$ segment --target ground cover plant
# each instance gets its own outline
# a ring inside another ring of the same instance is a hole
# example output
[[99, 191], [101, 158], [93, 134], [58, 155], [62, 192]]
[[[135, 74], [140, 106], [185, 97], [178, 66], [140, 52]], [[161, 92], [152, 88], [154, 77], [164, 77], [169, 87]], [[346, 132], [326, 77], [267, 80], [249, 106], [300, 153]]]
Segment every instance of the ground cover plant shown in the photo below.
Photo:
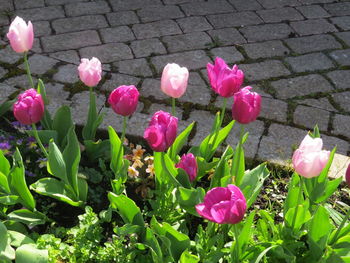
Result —
[[[266, 162], [246, 169], [244, 153], [245, 143], [249, 136], [244, 126], [255, 121], [260, 112], [261, 97], [249, 87], [242, 87], [244, 74], [236, 65], [230, 69], [222, 58], [216, 58], [215, 63], [206, 65], [211, 88], [224, 99], [222, 110], [217, 114], [210, 133], [199, 145], [184, 149], [195, 123], [191, 124], [180, 133], [178, 129], [179, 121], [175, 112], [176, 99], [186, 92], [189, 73], [187, 69], [176, 64], [167, 64], [163, 71], [160, 90], [172, 98], [172, 113], [159, 111], [154, 114], [144, 132], [145, 145], [129, 143], [125, 135], [128, 128], [128, 118], [135, 112], [139, 97], [138, 89], [133, 85], [117, 87], [109, 96], [108, 103], [115, 113], [123, 116], [121, 136], [109, 125], [107, 138], [99, 137], [97, 131], [103, 119], [103, 111], [98, 111], [93, 88], [101, 81], [101, 63], [97, 58], [83, 59], [77, 69], [81, 81], [89, 87], [90, 101], [86, 124], [80, 130], [75, 126], [68, 106], [61, 106], [52, 117], [46, 108], [52, 99], [46, 96], [44, 83], [39, 79], [37, 84], [32, 81], [27, 55], [33, 44], [33, 26], [18, 17], [12, 22], [7, 36], [14, 51], [23, 53], [30, 87], [21, 93], [16, 100], [1, 103], [0, 111], [8, 122], [0, 132], [0, 262], [7, 262], [187, 262], [350, 262], [349, 189], [340, 186], [343, 177], [331, 180], [327, 176], [336, 150], [325, 150], [317, 127], [308, 133], [295, 151], [292, 158], [293, 170], [279, 170], [279, 178], [270, 172]], [[240, 129], [238, 146], [228, 145], [221, 154], [217, 154], [219, 148], [233, 129]], [[233, 99], [232, 120], [222, 128], [227, 99]], [[350, 169], [347, 169], [346, 182], [350, 188]]]

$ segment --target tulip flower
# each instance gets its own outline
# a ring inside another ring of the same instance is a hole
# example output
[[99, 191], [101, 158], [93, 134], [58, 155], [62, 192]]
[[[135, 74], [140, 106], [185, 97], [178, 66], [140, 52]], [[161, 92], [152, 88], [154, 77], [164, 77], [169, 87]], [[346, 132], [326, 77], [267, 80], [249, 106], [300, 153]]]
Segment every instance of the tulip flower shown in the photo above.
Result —
[[196, 206], [197, 213], [201, 216], [213, 222], [220, 224], [236, 224], [240, 222], [243, 218], [247, 208], [246, 200], [243, 194], [239, 188], [234, 185], [230, 184], [226, 187], [216, 187], [208, 191], [204, 198], [204, 202], [197, 205]]
[[350, 188], [350, 163], [348, 167], [349, 168], [347, 168], [345, 176], [345, 180], [349, 188]]
[[14, 115], [17, 120], [22, 124], [26, 125], [30, 125], [39, 122], [42, 118], [44, 114], [44, 103], [42, 98], [40, 94], [39, 95], [35, 89], [28, 89], [23, 93], [19, 96], [17, 102], [14, 104], [13, 109]]
[[182, 155], [181, 159], [179, 163], [174, 166], [177, 168], [182, 168], [189, 176], [189, 178], [191, 182], [194, 181], [197, 175], [198, 167], [197, 162], [195, 156], [191, 153], [186, 154]]
[[148, 127], [144, 132], [144, 137], [148, 142], [152, 149], [157, 152], [163, 152], [167, 150], [173, 143], [176, 137], [178, 123], [178, 119], [167, 112], [162, 111], [158, 111], [153, 115]]
[[28, 24], [21, 18], [17, 16], [11, 24], [8, 31], [7, 36], [10, 41], [10, 44], [13, 50], [18, 53], [21, 53], [29, 51], [32, 47], [34, 39], [33, 26], [31, 22], [29, 20]]
[[244, 78], [244, 73], [240, 70], [239, 70], [237, 65], [234, 65], [231, 70], [222, 58], [216, 57], [214, 65], [207, 63], [207, 69], [208, 77], [212, 88], [215, 92], [221, 96], [226, 98], [231, 97], [237, 92], [238, 92], [243, 82]]
[[188, 82], [189, 72], [187, 68], [185, 67], [181, 67], [177, 64], [173, 63], [169, 64], [168, 64], [164, 67], [161, 79], [161, 89], [164, 93], [173, 98], [178, 98], [182, 96], [185, 92], [187, 87]]
[[97, 85], [101, 79], [101, 75], [102, 71], [101, 62], [96, 58], [94, 57], [90, 60], [85, 58], [81, 59], [81, 62], [78, 68], [80, 80], [86, 85], [89, 87], [92, 87]]
[[129, 116], [134, 113], [137, 107], [139, 95], [137, 88], [133, 85], [129, 86], [121, 86], [113, 90], [108, 99], [108, 102], [111, 106], [115, 113], [116, 113], [123, 116]]
[[252, 92], [249, 90], [253, 88], [249, 86], [248, 86], [238, 91], [240, 92], [235, 93], [234, 98], [234, 102], [232, 108], [232, 117], [237, 121], [242, 124], [247, 124], [255, 120], [258, 116], [260, 112], [261, 108], [261, 97], [258, 93]]
[[298, 149], [294, 153], [292, 159], [293, 166], [296, 172], [300, 175], [307, 178], [315, 177], [319, 175], [329, 160], [330, 152], [322, 149], [323, 145], [323, 142], [321, 138], [313, 138], [308, 135], [307, 134], [301, 143]]

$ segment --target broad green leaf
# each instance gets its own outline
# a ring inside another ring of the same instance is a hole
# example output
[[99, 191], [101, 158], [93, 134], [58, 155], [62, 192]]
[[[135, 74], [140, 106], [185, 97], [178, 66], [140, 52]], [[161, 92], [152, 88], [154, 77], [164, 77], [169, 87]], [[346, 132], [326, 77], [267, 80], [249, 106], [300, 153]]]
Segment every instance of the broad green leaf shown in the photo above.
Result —
[[244, 220], [243, 227], [239, 235], [239, 239], [238, 237], [239, 243], [238, 243], [240, 251], [239, 254], [241, 255], [245, 250], [245, 248], [248, 242], [251, 238], [251, 235], [253, 222], [255, 215], [255, 211], [251, 212], [246, 220]]
[[10, 239], [11, 239], [11, 246], [18, 247], [25, 244], [35, 244], [35, 243], [32, 239], [25, 235], [19, 232], [15, 231], [8, 230], [8, 234]]
[[86, 124], [83, 128], [82, 135], [84, 140], [94, 140], [96, 130], [93, 130], [93, 124], [97, 118], [96, 101], [96, 96], [93, 92], [91, 88], [89, 94], [90, 101], [89, 99], [89, 107], [87, 120]]
[[[53, 139], [56, 143], [58, 136], [57, 131], [53, 130], [38, 130], [38, 135], [40, 139], [43, 144], [49, 144], [50, 140]], [[32, 130], [27, 130], [26, 133], [31, 136], [34, 136], [34, 131]]]
[[35, 245], [31, 244], [27, 244], [20, 246], [16, 251], [16, 263], [47, 263], [48, 261], [48, 252], [47, 250], [37, 249]]
[[9, 162], [4, 155], [2, 150], [0, 150], [0, 172], [2, 172], [6, 177], [9, 174], [10, 170], [11, 166], [10, 168], [10, 164]]
[[38, 80], [37, 91], [41, 96], [43, 100], [45, 105], [48, 105], [49, 103], [49, 101], [47, 97], [46, 90], [45, 86], [42, 80], [40, 79]]
[[143, 242], [151, 248], [152, 248], [155, 254], [156, 260], [161, 263], [163, 258], [163, 255], [158, 241], [154, 235], [154, 233], [151, 229], [147, 227], [146, 229], [145, 236]]
[[59, 108], [56, 113], [54, 117], [52, 127], [53, 125], [53, 130], [56, 130], [58, 135], [58, 144], [62, 150], [63, 149], [64, 149], [66, 142], [66, 135], [68, 134], [69, 130], [73, 125], [70, 108], [69, 107], [64, 105]]
[[159, 185], [170, 184], [174, 185], [172, 186], [177, 186], [181, 185], [176, 178], [178, 173], [176, 168], [175, 168], [174, 164], [168, 155], [162, 152], [154, 152], [154, 165], [156, 181]]
[[229, 165], [228, 164], [228, 160], [231, 156], [233, 153], [231, 146], [227, 146], [219, 161], [216, 166], [215, 171], [210, 183], [210, 189], [221, 186], [221, 179], [226, 176], [230, 175]]
[[49, 155], [47, 165], [47, 169], [49, 173], [60, 179], [67, 184], [71, 184], [70, 183], [67, 177], [67, 171], [65, 161], [61, 152], [57, 146], [53, 141], [50, 141], [49, 148]]
[[45, 105], [44, 114], [43, 118], [41, 119], [41, 123], [45, 130], [52, 130], [52, 119], [50, 114], [46, 106], [49, 105], [49, 101], [47, 97], [46, 92], [45, 86], [42, 80], [40, 78], [38, 81], [38, 85], [37, 90], [39, 94], [41, 94], [42, 97]]
[[46, 216], [43, 214], [37, 211], [33, 212], [27, 209], [18, 209], [20, 210], [16, 210], [8, 214], [8, 219], [10, 220], [14, 220], [28, 225], [31, 227], [38, 225], [43, 224], [46, 222]]
[[13, 205], [19, 202], [19, 196], [15, 195], [7, 195], [3, 196], [0, 196], [0, 203], [6, 205]]
[[315, 203], [321, 203], [327, 200], [337, 189], [340, 184], [343, 180], [343, 178], [342, 176], [336, 179], [330, 180], [329, 179], [326, 185], [326, 187], [324, 191], [324, 194], [320, 197], [315, 200]]
[[117, 209], [118, 212], [123, 219], [125, 223], [129, 223], [138, 225], [143, 226], [145, 224], [139, 207], [136, 205], [134, 201], [124, 195], [117, 195], [111, 192], [108, 193], [108, 198], [111, 204], [112, 208]]
[[9, 187], [7, 176], [5, 175], [0, 171], [0, 193], [2, 190], [5, 194], [6, 193], [10, 194], [11, 193], [10, 186]]
[[89, 140], [85, 140], [84, 143], [86, 153], [89, 159], [92, 161], [98, 160], [99, 158], [108, 159], [105, 157], [107, 157], [110, 151], [110, 141], [108, 140], [99, 140], [96, 142]]
[[78, 186], [79, 192], [78, 190], [79, 196], [79, 200], [83, 201], [84, 202], [88, 201], [87, 200], [88, 189], [88, 185], [85, 179], [81, 178], [78, 178]]
[[117, 175], [123, 164], [123, 159], [124, 151], [122, 143], [120, 139], [114, 129], [110, 126], [108, 128], [109, 138], [111, 149], [111, 160], [110, 167], [116, 176]]
[[[285, 220], [288, 226], [292, 228], [294, 231], [298, 231], [302, 226], [302, 225], [310, 220], [311, 216], [310, 211], [309, 213], [308, 207], [304, 204], [299, 204], [297, 210], [297, 207], [290, 208], [287, 212], [285, 216]], [[295, 212], [296, 213], [295, 222], [293, 227], [293, 221]]]
[[177, 154], [180, 152], [183, 146], [187, 141], [188, 137], [193, 129], [194, 123], [193, 121], [186, 129], [179, 134], [172, 145], [168, 150], [167, 153], [172, 160], [175, 161], [176, 159]]
[[300, 189], [299, 185], [300, 179], [300, 178], [297, 173], [293, 173], [293, 174], [288, 186], [288, 193], [286, 199], [284, 203], [284, 209], [283, 214], [285, 215], [289, 209], [297, 206], [297, 202]]
[[199, 262], [199, 258], [195, 255], [194, 255], [187, 251], [189, 250], [185, 250], [181, 255], [180, 259], [180, 263], [195, 263]]
[[4, 115], [5, 113], [11, 109], [12, 109], [13, 105], [16, 101], [16, 99], [12, 100], [8, 100], [2, 103], [0, 103], [0, 116]]
[[268, 252], [270, 250], [277, 247], [279, 245], [275, 245], [271, 246], [267, 248], [259, 254], [260, 255], [256, 258], [255, 263], [259, 263]]
[[177, 168], [177, 176], [176, 178], [180, 184], [184, 187], [189, 188], [191, 188], [191, 184], [189, 178], [189, 176], [185, 170], [181, 168]]
[[8, 235], [6, 226], [0, 221], [0, 255], [4, 250], [5, 252], [6, 247], [8, 243]]
[[200, 187], [188, 189], [181, 186], [177, 188], [176, 195], [177, 200], [182, 208], [186, 210], [188, 212], [194, 215], [198, 216], [194, 206], [202, 202], [205, 195], [205, 191], [204, 189]]
[[232, 174], [232, 178], [233, 176], [235, 179], [235, 184], [238, 186], [240, 186], [242, 182], [243, 177], [245, 172], [245, 161], [243, 145], [237, 145], [233, 156], [232, 163], [231, 171], [232, 171], [237, 174]]
[[[196, 176], [196, 181], [198, 181], [204, 176], [208, 173], [208, 171], [215, 167], [219, 161], [219, 159], [214, 157], [212, 161], [208, 163], [203, 157], [198, 156], [192, 152], [196, 157], [198, 167], [197, 178]], [[189, 152], [191, 152], [190, 150]]]

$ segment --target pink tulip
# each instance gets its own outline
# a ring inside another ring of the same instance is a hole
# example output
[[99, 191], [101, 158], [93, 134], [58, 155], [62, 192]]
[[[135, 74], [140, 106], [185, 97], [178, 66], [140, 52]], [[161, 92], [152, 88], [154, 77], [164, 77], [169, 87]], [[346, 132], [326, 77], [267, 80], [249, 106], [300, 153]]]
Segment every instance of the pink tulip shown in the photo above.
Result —
[[350, 163], [346, 171], [345, 180], [349, 188], [350, 188]]
[[174, 98], [178, 98], [182, 96], [186, 90], [188, 82], [189, 72], [187, 68], [185, 67], [181, 67], [177, 64], [173, 63], [172, 64], [168, 64], [164, 67], [161, 80], [161, 88], [163, 92], [169, 96]]
[[252, 92], [249, 90], [253, 88], [249, 86], [247, 86], [238, 92], [234, 94], [234, 102], [232, 108], [232, 118], [242, 124], [247, 124], [255, 120], [258, 116], [260, 112], [261, 108], [261, 97], [258, 93]]
[[27, 25], [25, 21], [21, 18], [17, 16], [11, 24], [8, 31], [7, 36], [10, 41], [10, 44], [12, 48], [15, 52], [20, 53], [26, 52], [32, 48], [33, 43], [34, 39], [33, 26], [31, 22], [29, 20], [28, 25]]
[[195, 156], [191, 153], [189, 153], [187, 154], [182, 155], [181, 159], [179, 163], [174, 166], [177, 168], [182, 168], [189, 176], [189, 178], [191, 182], [196, 179], [198, 168], [197, 162]]
[[197, 213], [201, 216], [213, 222], [220, 224], [236, 224], [240, 222], [243, 218], [247, 208], [246, 201], [245, 197], [241, 191], [237, 186], [231, 184], [226, 187], [216, 187], [208, 191], [204, 198], [204, 202], [197, 205], [196, 206]]
[[27, 90], [23, 93], [19, 95], [17, 102], [14, 104], [13, 109], [15, 118], [21, 123], [25, 125], [30, 125], [39, 122], [42, 118], [44, 114], [44, 104], [41, 95], [37, 93], [38, 92], [34, 89], [31, 89]]
[[82, 82], [86, 85], [90, 87], [96, 86], [99, 82], [101, 79], [102, 70], [101, 63], [97, 58], [94, 57], [90, 60], [85, 58], [81, 59], [81, 62], [78, 68], [79, 74], [79, 76]]
[[133, 85], [129, 86], [121, 86], [113, 90], [108, 99], [108, 102], [111, 106], [115, 113], [116, 113], [123, 116], [128, 116], [134, 113], [137, 107], [139, 95], [137, 88]]
[[301, 143], [298, 149], [294, 153], [292, 159], [293, 166], [296, 172], [300, 175], [304, 177], [309, 178], [314, 177], [319, 175], [327, 163], [329, 159], [330, 151], [322, 150], [323, 144], [322, 138], [313, 138], [306, 134], [306, 136]]
[[237, 65], [234, 65], [231, 70], [222, 58], [217, 57], [215, 60], [215, 64], [213, 65], [209, 63], [207, 65], [207, 70], [208, 76], [212, 89], [218, 94], [223, 97], [227, 98], [233, 96], [237, 92], [238, 92], [243, 82], [244, 78], [244, 73], [240, 70], [239, 70]]
[[144, 132], [144, 137], [148, 142], [152, 149], [157, 152], [163, 152], [167, 150], [173, 143], [176, 137], [178, 123], [178, 119], [167, 112], [162, 111], [158, 111], [153, 115], [148, 127]]

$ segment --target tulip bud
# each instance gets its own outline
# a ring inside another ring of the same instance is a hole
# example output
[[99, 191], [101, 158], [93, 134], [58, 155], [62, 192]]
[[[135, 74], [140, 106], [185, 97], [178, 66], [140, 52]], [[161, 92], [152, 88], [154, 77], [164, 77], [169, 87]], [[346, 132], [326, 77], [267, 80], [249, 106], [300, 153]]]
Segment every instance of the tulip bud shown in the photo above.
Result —
[[349, 188], [350, 188], [350, 163], [346, 171], [345, 180]]
[[108, 99], [108, 102], [111, 106], [115, 113], [116, 113], [123, 116], [128, 116], [134, 113], [137, 107], [139, 95], [137, 88], [133, 85], [129, 86], [121, 86], [113, 90]]
[[174, 166], [177, 168], [182, 168], [188, 175], [191, 182], [194, 181], [197, 175], [198, 167], [197, 162], [195, 156], [191, 153], [186, 154], [182, 155], [181, 159], [179, 163]]
[[178, 98], [182, 96], [186, 90], [188, 84], [188, 80], [189, 74], [188, 69], [185, 67], [181, 67], [177, 64], [173, 63], [172, 64], [168, 64], [164, 67], [161, 79], [161, 88], [163, 92], [169, 96], [174, 98]]
[[27, 90], [23, 93], [19, 95], [17, 102], [14, 104], [13, 109], [14, 115], [17, 120], [21, 123], [25, 125], [30, 125], [39, 122], [42, 118], [44, 114], [44, 105], [43, 100], [40, 94], [39, 95], [35, 89], [30, 89], [28, 90]]
[[242, 71], [238, 69], [238, 65], [234, 65], [231, 70], [222, 58], [216, 57], [214, 65], [207, 63], [207, 69], [208, 77], [212, 88], [216, 93], [223, 97], [227, 98], [233, 96], [237, 92], [238, 92], [242, 84], [244, 79], [244, 75]]
[[253, 87], [247, 86], [238, 92], [234, 94], [234, 102], [232, 108], [232, 118], [242, 124], [247, 124], [255, 120], [258, 116], [260, 112], [261, 108], [261, 97], [258, 93], [252, 92], [249, 91]]
[[81, 62], [78, 68], [80, 80], [86, 85], [89, 87], [97, 86], [97, 85], [101, 79], [102, 70], [101, 63], [97, 58], [94, 57], [90, 60], [85, 58], [81, 59]]
[[13, 50], [18, 53], [21, 53], [29, 51], [32, 47], [34, 39], [33, 26], [31, 22], [29, 20], [28, 25], [27, 25], [23, 19], [17, 16], [11, 24], [8, 31], [7, 36], [10, 41], [10, 44]]

